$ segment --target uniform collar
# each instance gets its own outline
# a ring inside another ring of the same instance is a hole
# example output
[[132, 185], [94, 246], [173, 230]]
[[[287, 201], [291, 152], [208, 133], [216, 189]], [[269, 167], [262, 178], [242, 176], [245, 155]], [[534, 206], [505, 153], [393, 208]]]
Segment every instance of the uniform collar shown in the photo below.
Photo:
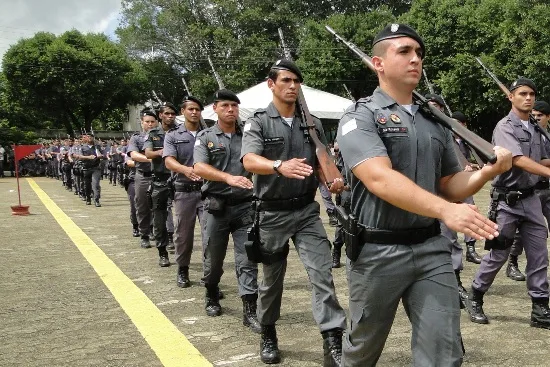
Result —
[[508, 118], [512, 123], [514, 126], [522, 128], [525, 131], [529, 133], [532, 133], [528, 130], [530, 129], [524, 125], [518, 115], [513, 112], [511, 109], [508, 115]]
[[[184, 121], [184, 123], [179, 124], [179, 126], [177, 126], [177, 129], [179, 133], [187, 132], [191, 133], [190, 132], [187, 128]], [[200, 123], [198, 127], [197, 133], [202, 130]]]
[[[221, 129], [219, 126], [218, 121], [216, 121], [216, 122], [212, 127], [213, 131], [216, 135], [220, 135], [225, 134]], [[235, 134], [242, 135], [242, 130], [237, 121], [235, 124]]]
[[[279, 112], [274, 105], [274, 104], [272, 101], [268, 106], [266, 110], [267, 113], [269, 117], [273, 118], [277, 118], [278, 117], [282, 118], [282, 117]], [[299, 116], [299, 114], [298, 109], [295, 109], [295, 116]]]
[[374, 102], [378, 104], [380, 107], [385, 108], [392, 106], [397, 104], [397, 102], [380, 88], [381, 87], [377, 87], [373, 93], [373, 98]]

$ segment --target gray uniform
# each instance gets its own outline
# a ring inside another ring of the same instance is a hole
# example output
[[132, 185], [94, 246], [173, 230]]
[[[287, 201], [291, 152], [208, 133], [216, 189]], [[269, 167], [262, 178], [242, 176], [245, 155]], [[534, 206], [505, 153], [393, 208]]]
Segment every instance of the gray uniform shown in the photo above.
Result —
[[[205, 197], [205, 206], [204, 220], [206, 224], [206, 232], [204, 242], [205, 261], [209, 263], [209, 272], [205, 272], [203, 280], [206, 286], [218, 284], [223, 274], [223, 262], [226, 254], [230, 232], [232, 234], [234, 246], [235, 267], [240, 296], [253, 295], [257, 294], [257, 264], [250, 261], [247, 256], [244, 244], [247, 239], [247, 229], [252, 222], [253, 213], [251, 212], [252, 190], [242, 189], [230, 186], [223, 182], [206, 181], [202, 190]], [[242, 130], [237, 126], [237, 132], [228, 137], [215, 123], [215, 125], [199, 133], [194, 147], [194, 163], [206, 163], [221, 171], [226, 172], [234, 176], [251, 177], [250, 173], [245, 170], [240, 160], [242, 141]], [[217, 211], [209, 209], [211, 200], [218, 202], [223, 202], [226, 206], [221, 210]]]
[[100, 159], [105, 156], [100, 147], [96, 145], [83, 144], [81, 148], [82, 156], [89, 156], [93, 155], [97, 158], [93, 160], [87, 160], [89, 159], [82, 160], [83, 172], [84, 172], [83, 176], [86, 200], [90, 200], [93, 191], [95, 202], [99, 201], [101, 194], [100, 180], [101, 176], [100, 167]]
[[[498, 241], [504, 241], [506, 249], [493, 249], [484, 256], [472, 284], [472, 288], [484, 293], [489, 289], [500, 269], [506, 263], [517, 229], [527, 256], [527, 265], [526, 269], [528, 294], [533, 298], [548, 298], [548, 281], [547, 277], [548, 253], [546, 242], [548, 234], [539, 197], [533, 194], [520, 200], [512, 207], [504, 201], [498, 201], [496, 224], [500, 227]], [[518, 116], [511, 111], [508, 115], [499, 122], [493, 131], [493, 144], [507, 149], [512, 152], [513, 157], [526, 156], [537, 162], [546, 157], [546, 152], [542, 143], [541, 134], [535, 131], [533, 126], [525, 127]], [[496, 177], [492, 183], [493, 188], [497, 188], [529, 192], [535, 187], [541, 177], [529, 173], [517, 167], [512, 167], [512, 169]]]
[[[152, 177], [151, 162], [141, 162], [135, 161], [136, 166], [134, 188], [135, 186], [135, 197], [136, 215], [139, 231], [142, 237], [149, 237], [150, 233], [150, 227], [152, 223], [152, 211], [149, 205], [147, 194], [147, 190], [152, 181]], [[144, 145], [147, 135], [146, 131], [141, 133], [135, 133], [131, 138], [128, 146], [127, 155], [130, 156], [132, 151], [144, 154]]]
[[[437, 234], [439, 228], [436, 219], [421, 216], [398, 208], [371, 193], [355, 175], [350, 175], [351, 195], [351, 210], [358, 218], [360, 225], [370, 230], [382, 230], [406, 238], [422, 232], [427, 233], [414, 244], [402, 242], [378, 244], [364, 241], [357, 262], [348, 261], [349, 303], [351, 322], [350, 327], [343, 341], [343, 366], [372, 366], [377, 363], [392, 325], [398, 305], [401, 299], [412, 325], [413, 366], [459, 366], [462, 361], [459, 300], [456, 293], [457, 283], [451, 261], [451, 243], [446, 237]], [[347, 110], [339, 124], [337, 138], [345, 165], [351, 169], [364, 161], [374, 157], [389, 157], [393, 168], [413, 181], [426, 191], [437, 194], [440, 178], [462, 171], [452, 146], [452, 135], [440, 125], [429, 120], [417, 111], [416, 105], [411, 106], [412, 114], [377, 87], [372, 97], [361, 99]]]
[[[254, 192], [259, 201], [259, 232], [262, 256], [273, 259], [272, 264], [263, 264], [263, 279], [259, 288], [258, 311], [258, 319], [262, 325], [274, 325], [279, 318], [283, 287], [283, 283], [287, 263], [286, 256], [291, 238], [307, 272], [312, 288], [312, 306], [314, 318], [322, 332], [337, 328], [344, 329], [346, 325], [345, 314], [336, 297], [331, 270], [331, 261], [330, 243], [320, 218], [320, 206], [314, 199], [319, 182], [314, 175], [299, 180], [273, 175], [254, 175]], [[241, 158], [251, 152], [271, 160], [288, 160], [294, 158], [306, 158], [306, 163], [314, 167], [316, 158], [314, 144], [306, 142], [298, 113], [294, 116], [292, 128], [286, 123], [272, 103], [268, 107], [257, 111], [247, 120], [244, 129]], [[314, 121], [322, 140], [326, 141], [320, 121], [315, 117]]]
[[[191, 181], [188, 177], [179, 173], [175, 175], [174, 187], [175, 185], [174, 204], [175, 209], [174, 232], [174, 240], [176, 260], [179, 267], [188, 267], [190, 263], [193, 246], [194, 229], [197, 216], [201, 227], [201, 238], [204, 241], [203, 204], [201, 197], [201, 191], [202, 182], [197, 182]], [[195, 142], [195, 138], [192, 133], [187, 130], [185, 124], [181, 124], [167, 132], [164, 142], [163, 158], [170, 156], [175, 158], [180, 164], [191, 167], [193, 166], [193, 150]], [[203, 260], [204, 258], [204, 245], [203, 247]]]

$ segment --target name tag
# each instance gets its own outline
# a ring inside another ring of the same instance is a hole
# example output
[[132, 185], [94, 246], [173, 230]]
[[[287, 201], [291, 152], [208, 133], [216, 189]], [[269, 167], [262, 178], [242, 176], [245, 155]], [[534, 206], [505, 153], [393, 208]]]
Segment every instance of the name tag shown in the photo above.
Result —
[[187, 139], [183, 139], [185, 140], [177, 140], [175, 141], [176, 145], [178, 143], [188, 143], [191, 141]]
[[521, 142], [528, 142], [531, 140], [528, 138], [519, 138], [517, 139]]
[[214, 154], [216, 153], [225, 152], [225, 149], [223, 148], [212, 148], [214, 149], [210, 149], [210, 153]]
[[408, 133], [408, 128], [406, 127], [380, 127], [378, 128], [379, 134], [398, 133]]
[[273, 144], [277, 144], [285, 141], [283, 137], [267, 137], [265, 138], [264, 139], [264, 144], [268, 144], [266, 145]]

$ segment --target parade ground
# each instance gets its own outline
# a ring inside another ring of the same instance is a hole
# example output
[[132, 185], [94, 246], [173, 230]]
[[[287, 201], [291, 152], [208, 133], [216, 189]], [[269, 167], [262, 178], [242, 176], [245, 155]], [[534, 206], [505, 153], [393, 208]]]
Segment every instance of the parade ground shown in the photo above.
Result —
[[[128, 201], [124, 188], [109, 186], [107, 180], [102, 181], [102, 207], [87, 206], [71, 192], [65, 190], [58, 180], [40, 177], [20, 180], [22, 203], [30, 206], [30, 216], [12, 216], [10, 206], [18, 203], [16, 179], [0, 178], [0, 231], [2, 239], [0, 249], [0, 366], [149, 366], [223, 366], [246, 367], [263, 365], [259, 358], [260, 336], [242, 325], [242, 303], [238, 295], [231, 244], [226, 258], [225, 271], [220, 287], [225, 294], [222, 317], [210, 318], [204, 312], [204, 288], [199, 285], [201, 272], [200, 233], [197, 229], [190, 273], [192, 288], [182, 289], [176, 286], [176, 266], [159, 268], [157, 249], [140, 249], [139, 238], [132, 237]], [[484, 308], [490, 320], [489, 326], [470, 323], [466, 310], [462, 312], [462, 331], [466, 352], [464, 366], [549, 366], [550, 330], [529, 327], [531, 304], [524, 283], [509, 280], [502, 269], [486, 297]], [[283, 360], [281, 366], [322, 366], [322, 338], [312, 316], [310, 289], [306, 273], [294, 250], [290, 250], [281, 314], [277, 330]], [[378, 366], [408, 366], [411, 362], [410, 340], [411, 326], [401, 306]], [[348, 294], [345, 268], [333, 269], [338, 300], [348, 310]], [[464, 285], [469, 288], [478, 265], [466, 262], [462, 278]], [[482, 212], [486, 214], [489, 194], [487, 186], [474, 197]], [[322, 209], [322, 219], [332, 241], [335, 228], [328, 226], [328, 218]], [[525, 268], [525, 256], [519, 258], [521, 270]], [[478, 252], [485, 253], [482, 243], [477, 243]]]

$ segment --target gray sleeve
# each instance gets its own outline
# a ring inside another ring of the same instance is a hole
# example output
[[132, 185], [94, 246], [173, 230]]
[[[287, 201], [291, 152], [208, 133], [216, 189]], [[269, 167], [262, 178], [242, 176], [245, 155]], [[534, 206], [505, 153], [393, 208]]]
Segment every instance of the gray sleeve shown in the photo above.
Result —
[[153, 148], [153, 143], [152, 139], [151, 134], [147, 134], [147, 135], [144, 142], [143, 149], [144, 150], [148, 148], [152, 150]]
[[174, 135], [171, 131], [165, 135], [163, 149], [163, 153], [162, 157], [164, 158], [169, 156], [177, 158], [177, 148], [174, 142]]
[[459, 161], [454, 149], [453, 145], [456, 144], [451, 133], [449, 129], [442, 129], [445, 133], [445, 144], [443, 153], [441, 159], [441, 177], [449, 176], [462, 171]]
[[137, 140], [139, 137], [139, 135], [133, 135], [130, 140], [128, 146], [127, 155], [130, 156], [130, 153], [133, 152], [138, 152], [140, 151], [137, 145]]
[[207, 145], [207, 133], [202, 133], [197, 136], [197, 138], [195, 142], [193, 158], [194, 160], [194, 164], [199, 163], [203, 163], [210, 164], [209, 151]]
[[520, 142], [514, 134], [513, 126], [505, 120], [498, 123], [493, 133], [493, 143], [495, 146], [499, 146], [509, 150], [512, 154], [512, 157], [520, 156], [524, 155], [522, 149]]
[[260, 119], [254, 116], [248, 119], [245, 124], [243, 130], [243, 136], [241, 154], [241, 161], [246, 154], [251, 153], [262, 155], [264, 148], [264, 140], [262, 128]]
[[384, 144], [378, 133], [373, 113], [367, 108], [358, 104], [350, 107], [341, 119], [337, 131], [337, 139], [343, 159], [347, 167], [351, 169], [360, 163], [371, 158], [378, 157], [388, 157], [388, 153]]

